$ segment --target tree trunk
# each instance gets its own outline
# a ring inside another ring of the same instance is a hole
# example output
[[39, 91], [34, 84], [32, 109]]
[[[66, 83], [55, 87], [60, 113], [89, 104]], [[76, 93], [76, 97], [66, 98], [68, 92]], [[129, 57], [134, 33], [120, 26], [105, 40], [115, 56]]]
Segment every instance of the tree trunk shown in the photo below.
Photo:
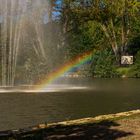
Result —
[[128, 11], [127, 6], [128, 8], [127, 1], [125, 0], [124, 3], [124, 7], [122, 15], [122, 21], [120, 22], [122, 22], [121, 37], [121, 55], [126, 55], [127, 54], [127, 50], [128, 36], [130, 32], [129, 23], [128, 15]]
[[116, 41], [115, 33], [113, 30], [114, 34], [113, 32], [111, 36], [106, 26], [105, 25], [101, 25], [103, 32], [104, 30], [105, 35], [109, 42], [116, 57], [116, 60], [118, 60], [118, 54], [119, 54], [117, 42]]

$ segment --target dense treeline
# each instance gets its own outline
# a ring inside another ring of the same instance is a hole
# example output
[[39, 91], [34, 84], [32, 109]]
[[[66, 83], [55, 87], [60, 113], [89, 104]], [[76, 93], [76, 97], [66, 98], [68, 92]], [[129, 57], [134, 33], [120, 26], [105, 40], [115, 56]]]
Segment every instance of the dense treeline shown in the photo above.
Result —
[[[84, 66], [86, 70], [82, 74], [87, 75], [91, 75], [97, 77], [118, 77], [123, 75], [133, 77], [140, 77], [140, 0], [119, 0], [115, 1], [109, 0], [51, 0], [46, 2], [50, 5], [46, 7], [47, 13], [47, 18], [45, 14], [41, 24], [42, 26], [43, 32], [41, 32], [42, 40], [35, 38], [39, 35], [34, 30], [31, 24], [26, 27], [28, 31], [26, 38], [22, 43], [22, 47], [19, 48], [18, 61], [17, 60], [16, 74], [15, 78], [16, 83], [23, 83], [32, 84], [34, 83], [61, 65], [72, 58], [82, 53], [89, 51], [94, 51], [90, 64]], [[121, 56], [124, 55], [134, 55], [134, 65], [127, 67], [123, 68], [120, 64]], [[41, 40], [44, 48], [45, 57], [42, 57], [39, 53], [38, 48], [34, 45], [32, 45], [32, 41], [35, 44], [39, 44]], [[32, 7], [32, 1], [28, 1], [29, 9]], [[2, 37], [0, 37], [0, 44], [2, 41]]]
[[[67, 36], [66, 40], [69, 46], [69, 53], [75, 55], [84, 51], [93, 50], [96, 52], [93, 56], [90, 72], [97, 77], [114, 77], [124, 75], [124, 76], [139, 77], [139, 64], [140, 34], [140, 2], [137, 0], [120, 0], [116, 1], [108, 0], [84, 0], [80, 1], [76, 0], [65, 0], [64, 3], [62, 18], [65, 33], [66, 32]], [[133, 55], [135, 61], [133, 66], [128, 66], [130, 67], [125, 69], [121, 68], [120, 61], [122, 55]]]

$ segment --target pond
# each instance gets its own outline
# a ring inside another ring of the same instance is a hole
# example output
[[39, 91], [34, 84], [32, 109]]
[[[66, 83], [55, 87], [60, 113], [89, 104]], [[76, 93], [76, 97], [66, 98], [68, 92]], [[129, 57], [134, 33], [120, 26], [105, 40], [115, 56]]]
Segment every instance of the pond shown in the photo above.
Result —
[[[0, 130], [14, 129], [27, 127], [35, 125], [46, 122], [48, 123], [68, 120], [81, 118], [88, 117], [92, 117], [105, 114], [114, 113], [136, 109], [140, 109], [140, 79], [100, 79], [78, 78], [70, 78], [66, 80], [61, 79], [54, 83], [49, 90], [45, 92], [27, 93], [14, 92], [0, 93]], [[54, 91], [50, 89], [56, 89]]]

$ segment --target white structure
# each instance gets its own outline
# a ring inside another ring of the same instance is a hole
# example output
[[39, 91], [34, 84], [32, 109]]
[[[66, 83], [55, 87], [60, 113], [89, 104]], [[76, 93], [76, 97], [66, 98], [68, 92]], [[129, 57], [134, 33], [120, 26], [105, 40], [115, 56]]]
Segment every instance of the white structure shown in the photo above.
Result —
[[121, 56], [121, 64], [124, 65], [132, 65], [133, 63], [133, 56]]

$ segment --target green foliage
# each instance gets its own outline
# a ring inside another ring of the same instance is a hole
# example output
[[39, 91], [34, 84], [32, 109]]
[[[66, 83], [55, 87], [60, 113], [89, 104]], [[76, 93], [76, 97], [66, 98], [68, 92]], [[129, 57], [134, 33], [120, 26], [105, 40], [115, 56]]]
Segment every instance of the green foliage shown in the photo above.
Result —
[[134, 55], [138, 54], [137, 53], [140, 49], [140, 16], [138, 16], [138, 18], [134, 20], [132, 24], [133, 24], [132, 28], [132, 32], [131, 36], [129, 40], [128, 49], [128, 53]]
[[[71, 56], [75, 56], [80, 53], [85, 52], [89, 50], [96, 50], [97, 52], [93, 58], [93, 62], [91, 70], [93, 75], [99, 77], [117, 77], [123, 75], [129, 75], [129, 70], [132, 68], [124, 69], [118, 69], [116, 66], [116, 61], [115, 56], [119, 59], [121, 54], [130, 54], [135, 55], [140, 48], [140, 42], [139, 44], [140, 36], [139, 38], [140, 28], [140, 19], [139, 12], [140, 2], [133, 0], [128, 0], [124, 1], [124, 0], [113, 1], [109, 0], [99, 1], [88, 1], [88, 5], [82, 1], [70, 0], [66, 2], [68, 10], [65, 9], [67, 12], [65, 16], [64, 23], [67, 23], [67, 29], [72, 29], [68, 33], [69, 35], [67, 40], [69, 53]], [[139, 59], [138, 57], [135, 59]]]
[[68, 44], [69, 54], [71, 56], [76, 56], [78, 54], [89, 51], [95, 49], [99, 49], [101, 48], [101, 44], [102, 44], [104, 40], [104, 36], [102, 32], [100, 30], [98, 26], [95, 22], [91, 21], [89, 21], [81, 25], [79, 25], [79, 27], [77, 29], [72, 32], [71, 33], [69, 36], [67, 44]]
[[[82, 74], [85, 75], [92, 73], [93, 76], [100, 77], [118, 77], [124, 75], [134, 77], [139, 77], [140, 62], [140, 58], [137, 53], [136, 61], [135, 65], [129, 68], [118, 68], [116, 65], [116, 59], [111, 48], [115, 46], [120, 49], [122, 46], [122, 36], [123, 38], [122, 29], [123, 26], [124, 30], [124, 44], [129, 47], [127, 51], [129, 54], [133, 54], [135, 55], [140, 48], [140, 17], [136, 15], [139, 7], [138, 2], [131, 0], [126, 2], [122, 0], [114, 1], [109, 0], [99, 1], [93, 1], [89, 0], [88, 7], [86, 3], [82, 3], [82, 1], [72, 0], [64, 0], [61, 6], [57, 4], [57, 0], [53, 0], [52, 3], [50, 0], [51, 7], [49, 17], [50, 22], [44, 26], [44, 40], [45, 40], [44, 44], [46, 56], [46, 60], [39, 58], [35, 53], [33, 49], [30, 50], [25, 48], [22, 52], [21, 56], [22, 58], [18, 64], [17, 70], [18, 72], [17, 79], [21, 79], [25, 80], [25, 83], [32, 83], [32, 81], [37, 81], [46, 75], [56, 67], [63, 64], [67, 59], [72, 58], [84, 52], [94, 50], [96, 52], [92, 59], [92, 65], [88, 67]], [[59, 16], [52, 21], [53, 13], [55, 11], [59, 12]], [[30, 45], [26, 47], [30, 49]]]
[[[73, 31], [77, 29], [79, 25], [83, 25], [89, 21], [96, 22], [96, 23], [100, 29], [104, 34], [107, 38], [104, 38], [104, 42], [109, 41], [108, 45], [113, 51], [117, 59], [120, 54], [119, 52], [121, 52], [121, 54], [125, 54], [128, 52], [126, 52], [128, 44], [130, 37], [134, 36], [133, 27], [135, 23], [133, 21], [138, 19], [139, 15], [139, 12], [140, 2], [135, 0], [122, 0], [114, 1], [110, 0], [98, 1], [84, 1], [71, 0], [67, 1], [67, 2], [69, 9], [70, 10], [67, 10], [68, 15], [74, 15], [72, 16], [67, 16], [67, 22], [67, 30], [69, 26]], [[96, 27], [97, 26], [94, 26], [94, 31]], [[86, 2], [88, 2], [88, 6], [87, 4]]]
[[140, 52], [139, 50], [136, 56], [136, 60], [135, 63], [131, 68], [130, 72], [129, 73], [129, 77], [133, 77], [140, 78]]
[[129, 77], [129, 73], [131, 69], [131, 67], [121, 67], [117, 68], [117, 72], [121, 75], [119, 76], [125, 77]]
[[119, 73], [116, 70], [115, 62], [115, 58], [111, 50], [109, 49], [105, 49], [107, 50], [99, 51], [93, 56], [92, 71], [93, 76], [98, 77], [106, 78], [119, 77]]
[[[67, 60], [87, 51], [96, 51], [96, 52], [92, 59], [92, 64], [89, 70], [84, 71], [88, 76], [88, 72], [91, 72], [93, 76], [100, 77], [118, 77], [124, 75], [131, 77], [140, 77], [140, 14], [139, 16], [140, 1], [134, 0], [119, 0], [115, 1], [109, 0], [96, 1], [92, 0], [87, 0], [86, 2], [82, 0], [64, 0], [60, 2], [59, 0], [49, 0], [48, 2], [50, 9], [45, 8], [48, 12], [48, 23], [43, 25], [43, 33], [41, 33], [42, 38], [36, 38], [36, 33], [32, 25], [25, 27], [30, 29], [28, 29], [28, 35], [25, 36], [25, 40], [22, 45], [23, 46], [19, 52], [18, 57], [16, 72], [16, 81], [18, 82], [23, 80], [24, 83], [30, 84], [34, 81], [38, 81], [56, 68], [63, 64]], [[128, 68], [117, 68], [115, 55], [113, 53], [113, 51], [117, 53], [119, 58], [123, 47], [124, 47], [128, 54], [136, 55], [135, 60], [136, 60], [134, 65]], [[44, 53], [46, 54], [46, 58], [42, 58], [40, 54], [39, 44], [34, 46], [32, 45], [40, 43], [44, 48]], [[2, 54], [2, 48], [1, 46], [2, 38], [0, 35], [0, 59]], [[1, 64], [0, 66], [0, 72], [2, 71]], [[0, 63], [2, 63], [1, 59]], [[1, 79], [1, 73], [0, 76]]]

